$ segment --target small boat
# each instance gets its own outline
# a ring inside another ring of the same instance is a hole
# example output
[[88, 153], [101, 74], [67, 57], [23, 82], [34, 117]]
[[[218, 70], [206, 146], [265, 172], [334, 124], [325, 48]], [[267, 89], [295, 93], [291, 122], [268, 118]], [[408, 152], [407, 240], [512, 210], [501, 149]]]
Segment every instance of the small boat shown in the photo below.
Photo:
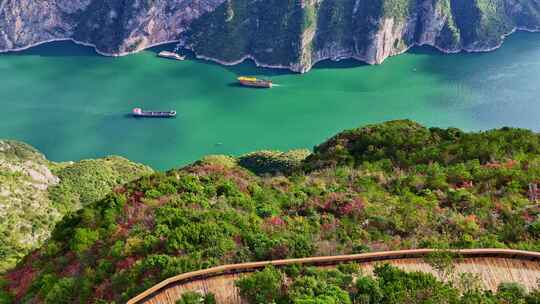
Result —
[[237, 79], [241, 85], [249, 87], [264, 88], [272, 88], [273, 84], [271, 80], [268, 80], [258, 79], [254, 77], [247, 77], [241, 76], [243, 77], [238, 77]]
[[182, 56], [174, 52], [164, 51], [160, 51], [162, 52], [158, 53], [158, 57], [166, 58], [171, 59], [182, 61], [185, 60], [186, 57], [184, 56]]
[[136, 108], [132, 110], [132, 115], [135, 117], [140, 117], [159, 118], [172, 118], [176, 117], [176, 111], [144, 111], [140, 108]]

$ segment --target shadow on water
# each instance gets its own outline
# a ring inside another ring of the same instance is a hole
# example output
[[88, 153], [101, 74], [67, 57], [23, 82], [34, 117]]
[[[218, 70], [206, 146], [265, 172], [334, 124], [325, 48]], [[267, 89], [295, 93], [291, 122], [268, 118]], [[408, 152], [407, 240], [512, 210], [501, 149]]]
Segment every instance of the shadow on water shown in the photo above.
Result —
[[[168, 44], [164, 44], [156, 46], [146, 49], [146, 51], [151, 52], [157, 55], [159, 52], [164, 51], [172, 51], [176, 48], [177, 44], [178, 43], [166, 43]], [[184, 53], [184, 51], [182, 48], [181, 53]]]
[[58, 57], [69, 57], [82, 56], [86, 57], [95, 56], [102, 56], [97, 53], [93, 47], [79, 45], [71, 41], [57, 41], [41, 44], [23, 51], [8, 52], [3, 55], [10, 56], [27, 56]]
[[236, 82], [232, 82], [227, 84], [228, 87], [237, 88], [246, 88], [246, 87], [241, 85], [240, 83]]
[[[5, 56], [30, 56], [57, 57], [75, 57], [79, 56], [84, 57], [103, 57], [97, 53], [93, 47], [85, 46], [77, 44], [71, 41], [55, 41], [36, 46], [23, 51], [11, 52], [3, 54]], [[299, 74], [288, 69], [272, 68], [266, 68], [257, 66], [253, 60], [247, 59], [240, 63], [235, 65], [227, 66], [210, 60], [198, 59], [194, 53], [190, 50], [183, 48], [178, 51], [188, 59], [202, 64], [216, 66], [227, 70], [239, 76], [255, 76], [268, 78], [286, 75], [294, 75]], [[367, 66], [367, 64], [353, 59], [348, 59], [339, 61], [325, 60], [320, 62], [315, 65], [314, 69], [329, 69], [352, 68]], [[173, 51], [177, 44], [174, 43], [160, 45], [144, 50], [156, 54], [164, 50]]]
[[421, 55], [440, 56], [444, 56], [449, 54], [444, 53], [436, 48], [431, 46], [425, 45], [423, 46], [416, 46], [410, 49], [407, 53], [415, 55]]
[[317, 63], [313, 68], [315, 70], [336, 69], [342, 69], [355, 68], [368, 66], [370, 65], [366, 63], [358, 60], [352, 59], [346, 59], [337, 61], [328, 59]]
[[[223, 65], [214, 61], [201, 59], [197, 58], [194, 52], [185, 48], [180, 48], [178, 53], [185, 56], [187, 60], [195, 61], [202, 64], [221, 67], [239, 76], [248, 76], [253, 75], [265, 77], [269, 77], [285, 75], [298, 74], [287, 69], [267, 68], [257, 66], [253, 60], [247, 59], [240, 63], [235, 65]], [[170, 43], [153, 47], [146, 50], [157, 55], [160, 51], [174, 51], [178, 43]]]

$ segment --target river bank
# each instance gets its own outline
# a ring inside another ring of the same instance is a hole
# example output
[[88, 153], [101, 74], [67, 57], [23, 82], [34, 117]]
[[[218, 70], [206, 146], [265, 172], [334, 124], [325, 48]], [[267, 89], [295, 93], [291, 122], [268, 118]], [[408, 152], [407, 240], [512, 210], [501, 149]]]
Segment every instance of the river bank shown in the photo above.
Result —
[[[250, 54], [243, 56], [239, 60], [228, 61], [198, 54], [190, 47], [186, 45], [186, 49], [193, 52], [197, 59], [211, 61], [226, 66], [232, 66], [240, 64], [247, 60], [252, 60], [256, 67], [276, 69], [287, 69], [293, 72], [302, 73], [307, 73], [317, 64], [326, 60], [339, 61], [353, 59], [371, 65], [382, 64], [390, 57], [401, 55], [416, 47], [428, 46], [432, 47], [445, 54], [455, 54], [463, 52], [472, 53], [492, 52], [500, 48], [504, 45], [506, 38], [518, 31], [536, 33], [540, 31], [538, 28], [516, 27], [501, 37], [501, 42], [495, 46], [489, 46], [470, 48], [465, 47], [457, 49], [446, 48], [432, 43], [415, 43], [402, 50], [393, 53], [386, 57], [383, 57], [381, 61], [373, 61], [366, 57], [362, 57], [351, 53], [346, 50], [335, 50], [335, 53], [327, 54], [324, 56], [315, 56], [310, 66], [303, 66], [294, 64], [290, 65], [281, 65], [267, 64], [258, 60], [254, 55]], [[152, 48], [174, 43], [184, 43], [182, 39], [176, 40], [171, 40], [154, 43], [138, 49], [128, 52], [110, 53], [102, 51], [94, 44], [70, 38], [56, 38], [37, 42], [23, 47], [6, 49], [0, 49], [0, 53], [17, 52], [23, 51], [45, 44], [54, 42], [69, 41], [82, 46], [92, 47], [97, 54], [108, 57], [121, 57], [136, 54]], [[342, 55], [348, 53], [350, 55]]]

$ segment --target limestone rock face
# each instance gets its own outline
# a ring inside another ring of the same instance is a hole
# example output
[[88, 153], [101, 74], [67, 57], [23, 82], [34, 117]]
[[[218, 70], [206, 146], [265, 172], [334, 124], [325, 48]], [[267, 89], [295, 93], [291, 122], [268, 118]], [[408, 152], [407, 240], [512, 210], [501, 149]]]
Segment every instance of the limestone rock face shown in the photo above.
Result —
[[228, 0], [214, 11], [194, 21], [187, 40], [189, 45], [201, 58], [212, 58], [221, 63], [236, 63], [246, 58], [253, 58], [260, 66], [286, 67], [299, 72], [306, 72], [318, 61], [329, 59], [334, 60], [353, 58], [372, 64], [382, 63], [386, 58], [403, 52], [416, 45], [429, 45], [446, 52], [471, 51], [488, 51], [500, 46], [505, 36], [517, 29], [535, 31], [540, 28], [540, 0], [376, 0], [322, 0], [284, 1], [270, 0], [266, 1]]
[[46, 41], [64, 39], [73, 39], [83, 43], [95, 45], [101, 53], [109, 55], [121, 55], [141, 50], [154, 44], [177, 40], [179, 36], [194, 19], [218, 6], [224, 0], [67, 0], [4, 0], [0, 6], [0, 50], [14, 50], [23, 48]]
[[262, 66], [286, 68], [299, 72], [307, 72], [316, 62], [327, 59], [336, 60], [352, 58], [375, 64], [382, 63], [387, 57], [401, 53], [415, 45], [431, 45], [445, 52], [472, 51], [488, 51], [500, 46], [505, 36], [517, 29], [536, 31], [540, 28], [540, 0], [288, 0], [24, 0], [3, 0], [0, 5], [0, 50], [17, 50], [42, 42], [59, 39], [71, 39], [95, 46], [100, 53], [110, 55], [125, 55], [158, 44], [173, 41], [180, 41], [200, 57], [226, 64], [235, 64], [249, 57]]

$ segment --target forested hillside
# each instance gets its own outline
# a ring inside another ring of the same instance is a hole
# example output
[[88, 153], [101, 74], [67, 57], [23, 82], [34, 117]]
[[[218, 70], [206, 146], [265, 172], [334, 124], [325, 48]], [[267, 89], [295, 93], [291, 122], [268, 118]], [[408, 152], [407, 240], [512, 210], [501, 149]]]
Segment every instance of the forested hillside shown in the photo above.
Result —
[[43, 243], [49, 236], [56, 223], [66, 214], [105, 197], [114, 186], [125, 183], [143, 175], [153, 173], [151, 169], [145, 166], [133, 163], [123, 158], [116, 157], [67, 163], [57, 163], [49, 161], [40, 152], [25, 144], [13, 141], [0, 141], [0, 273], [13, 266], [23, 256]]
[[[394, 121], [342, 132], [319, 146], [305, 159], [302, 153], [282, 154], [262, 153], [239, 159], [223, 156], [208, 157], [188, 167], [146, 176], [117, 188], [108, 196], [64, 218], [45, 245], [28, 256], [2, 279], [4, 301], [58, 303], [121, 303], [165, 278], [181, 273], [216, 265], [248, 261], [354, 253], [392, 249], [432, 247], [443, 248], [505, 247], [539, 251], [540, 211], [534, 190], [540, 179], [540, 136], [530, 131], [508, 128], [478, 133], [466, 133], [456, 129], [427, 128], [410, 121]], [[241, 166], [249, 163], [249, 170]]]

